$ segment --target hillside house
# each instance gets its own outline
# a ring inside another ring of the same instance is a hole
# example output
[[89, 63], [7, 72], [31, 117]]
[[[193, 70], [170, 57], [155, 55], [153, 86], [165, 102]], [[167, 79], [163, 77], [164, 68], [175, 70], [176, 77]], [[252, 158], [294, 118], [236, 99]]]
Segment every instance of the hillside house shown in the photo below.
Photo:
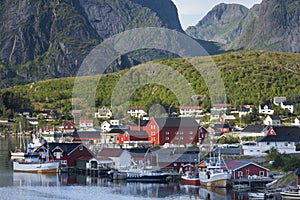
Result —
[[79, 120], [79, 125], [80, 129], [86, 130], [87, 129], [93, 128], [94, 125], [93, 122], [94, 124], [93, 120]]
[[295, 126], [300, 126], [300, 117], [296, 117], [298, 118], [295, 118], [294, 123]]
[[275, 115], [269, 115], [265, 118], [264, 123], [265, 125], [270, 126], [281, 126], [282, 124], [282, 122], [279, 116]]
[[270, 103], [266, 103], [259, 106], [259, 113], [262, 114], [269, 115], [273, 115], [274, 114], [274, 110], [271, 109], [271, 107]]
[[252, 112], [254, 105], [243, 105], [238, 112], [240, 118], [243, 116], [247, 115], [251, 113], [252, 113]]
[[144, 107], [136, 106], [132, 107], [131, 106], [127, 113], [130, 114], [131, 117], [140, 118], [147, 115], [147, 114]]
[[292, 103], [290, 102], [282, 102], [281, 104], [281, 108], [284, 109], [290, 110], [288, 111], [291, 113], [295, 112], [294, 111], [294, 107]]
[[74, 132], [75, 130], [75, 125], [73, 121], [68, 121], [64, 120], [63, 122], [62, 120], [62, 132], [66, 134], [70, 134]]
[[179, 106], [180, 116], [181, 117], [198, 117], [202, 114], [203, 110], [203, 107], [201, 106]]
[[153, 143], [149, 141], [149, 139], [148, 135], [146, 131], [128, 130], [126, 130], [125, 133], [121, 134], [119, 134], [119, 142], [121, 146], [122, 144], [122, 148], [126, 149], [135, 148], [148, 148], [153, 146]]
[[286, 97], [284, 96], [277, 96], [273, 98], [273, 103], [277, 106], [281, 104], [281, 103], [286, 101]]
[[95, 113], [95, 118], [106, 119], [110, 119], [113, 115], [111, 109], [107, 108], [101, 108], [97, 110], [99, 111]]

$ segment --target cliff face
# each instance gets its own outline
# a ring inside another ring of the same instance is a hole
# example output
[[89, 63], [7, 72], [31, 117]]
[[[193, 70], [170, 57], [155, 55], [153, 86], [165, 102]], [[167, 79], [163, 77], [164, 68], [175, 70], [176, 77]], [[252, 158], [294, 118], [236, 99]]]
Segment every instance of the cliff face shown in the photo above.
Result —
[[191, 36], [198, 39], [209, 40], [215, 41], [224, 44], [229, 44], [237, 38], [240, 35], [242, 28], [244, 20], [247, 16], [249, 9], [241, 5], [235, 4], [220, 4], [215, 7], [200, 21], [195, 25], [197, 26], [192, 26], [187, 28], [186, 33]]
[[263, 49], [280, 51], [289, 52], [300, 52], [300, 48], [299, 44], [300, 40], [300, 0], [264, 0], [259, 7], [258, 11], [254, 17], [247, 24], [242, 31], [240, 36], [237, 41], [232, 47], [238, 48], [255, 49]]
[[300, 52], [300, 46], [298, 45], [300, 41], [300, 0], [263, 0], [262, 3], [254, 6], [249, 10], [243, 6], [232, 4], [221, 4], [217, 6], [204, 17], [196, 26], [187, 28], [186, 32], [194, 38], [216, 41], [226, 45], [227, 49], [255, 49], [270, 50], [288, 52]]
[[[21, 83], [28, 81], [34, 81], [56, 77], [74, 76], [84, 58], [89, 52], [94, 47], [104, 39], [121, 32], [133, 28], [150, 26], [159, 27], [165, 27], [182, 31], [179, 21], [176, 8], [171, 0], [166, 0], [162, 1], [158, 0], [151, 1], [145, 0], [50, 0], [15, 0], [11, 1], [5, 0], [0, 0], [0, 18], [2, 23], [0, 25], [0, 64], [0, 77], [5, 78], [0, 81], [0, 87], [6, 87], [20, 83], [20, 77], [22, 79]], [[126, 62], [126, 66], [117, 65], [111, 68], [117, 70], [125, 67], [129, 67], [139, 61], [132, 60], [131, 58], [123, 58]], [[4, 80], [5, 79], [10, 79], [11, 81]]]

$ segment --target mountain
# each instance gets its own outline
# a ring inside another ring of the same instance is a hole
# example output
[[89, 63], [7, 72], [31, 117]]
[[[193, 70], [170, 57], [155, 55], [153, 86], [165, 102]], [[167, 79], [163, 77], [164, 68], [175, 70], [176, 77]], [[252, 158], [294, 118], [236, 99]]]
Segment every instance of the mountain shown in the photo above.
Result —
[[202, 39], [220, 42], [220, 43], [225, 44], [227, 49], [251, 49], [270, 50], [286, 52], [300, 52], [300, 46], [298, 45], [300, 41], [300, 0], [263, 0], [261, 4], [254, 5], [251, 9], [248, 9], [243, 6], [234, 4], [220, 4], [213, 8], [196, 26], [188, 27], [186, 31], [187, 34], [198, 39]]
[[209, 40], [215, 41], [224, 44], [229, 44], [235, 40], [241, 33], [244, 20], [248, 14], [249, 9], [241, 5], [235, 4], [225, 4], [223, 3], [216, 6], [200, 21], [195, 25], [197, 26], [192, 26], [187, 28], [186, 33], [191, 36], [198, 39]]
[[[86, 55], [97, 45], [105, 39], [129, 29], [141, 27], [164, 27], [178, 31], [183, 33], [178, 17], [177, 8], [171, 0], [86, 0], [18, 0], [14, 1], [0, 0], [0, 19], [2, 23], [0, 25], [0, 87], [9, 87], [13, 85], [52, 78], [75, 76], [77, 71]], [[164, 52], [153, 52], [149, 49], [149, 53], [137, 53], [121, 56], [112, 66], [108, 71], [111, 72], [126, 68], [155, 58], [159, 58], [169, 56], [175, 56]], [[212, 41], [203, 43], [208, 47], [212, 47], [213, 51], [217, 51], [218, 47]]]

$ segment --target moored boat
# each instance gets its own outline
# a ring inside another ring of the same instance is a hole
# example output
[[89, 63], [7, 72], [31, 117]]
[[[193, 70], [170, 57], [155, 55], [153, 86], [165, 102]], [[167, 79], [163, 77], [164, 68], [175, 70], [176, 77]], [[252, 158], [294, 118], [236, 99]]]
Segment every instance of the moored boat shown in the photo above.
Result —
[[162, 183], [167, 182], [167, 177], [168, 179], [169, 174], [159, 170], [153, 170], [155, 171], [149, 170], [139, 170], [137, 171], [130, 171], [126, 172], [126, 181], [131, 182], [157, 182]]
[[199, 170], [199, 176], [200, 184], [204, 186], [211, 187], [227, 187], [231, 185], [231, 174], [229, 170], [227, 168], [224, 162], [223, 161], [224, 165], [222, 165], [220, 151], [217, 158], [213, 158], [210, 153], [210, 157], [208, 162], [204, 161], [199, 164], [200, 165]]
[[183, 184], [189, 185], [193, 185], [198, 186], [200, 185], [199, 174], [198, 172], [187, 172], [186, 174], [181, 176], [182, 181], [183, 179]]
[[280, 192], [280, 194], [283, 200], [284, 199], [300, 199], [300, 190], [296, 191], [290, 191]]
[[21, 172], [38, 173], [57, 173], [59, 168], [59, 162], [54, 162], [36, 163], [24, 162], [14, 161], [13, 164], [13, 168], [14, 172]]

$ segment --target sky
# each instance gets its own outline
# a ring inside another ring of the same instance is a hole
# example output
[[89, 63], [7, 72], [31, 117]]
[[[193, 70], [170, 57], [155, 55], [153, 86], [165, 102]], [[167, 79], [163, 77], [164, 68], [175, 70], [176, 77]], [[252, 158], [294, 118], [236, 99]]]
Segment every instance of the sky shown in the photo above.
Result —
[[172, 0], [178, 9], [179, 17], [181, 24], [184, 30], [189, 26], [194, 26], [201, 19], [215, 6], [220, 3], [236, 3], [241, 4], [249, 8], [251, 8], [254, 4], [261, 3], [262, 0]]

